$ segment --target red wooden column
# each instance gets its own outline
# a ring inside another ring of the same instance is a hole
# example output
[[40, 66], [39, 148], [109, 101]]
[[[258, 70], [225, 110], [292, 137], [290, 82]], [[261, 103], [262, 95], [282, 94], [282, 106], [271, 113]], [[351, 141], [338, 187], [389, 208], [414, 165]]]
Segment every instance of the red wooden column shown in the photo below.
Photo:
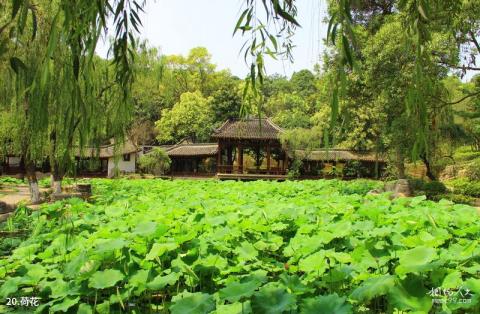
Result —
[[267, 174], [270, 174], [271, 157], [271, 151], [270, 142], [267, 142], [267, 148], [266, 146], [267, 152]]

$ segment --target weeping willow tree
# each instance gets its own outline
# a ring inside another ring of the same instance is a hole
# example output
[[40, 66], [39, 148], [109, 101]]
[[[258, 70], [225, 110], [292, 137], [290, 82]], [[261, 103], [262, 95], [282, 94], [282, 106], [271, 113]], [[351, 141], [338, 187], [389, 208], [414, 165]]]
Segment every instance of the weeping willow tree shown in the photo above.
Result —
[[[78, 78], [81, 72], [88, 75], [97, 40], [106, 29], [109, 18], [113, 21], [115, 35], [112, 44], [114, 75], [114, 80], [121, 87], [123, 96], [127, 99], [133, 73], [132, 69], [134, 36], [140, 24], [139, 14], [145, 1], [125, 0], [56, 0], [57, 8], [48, 40], [47, 55], [56, 48], [60, 38], [64, 38], [71, 55], [69, 65], [74, 78]], [[458, 44], [474, 46], [470, 50], [474, 60], [480, 50], [478, 42], [478, 1], [468, 1], [448, 0], [444, 1], [422, 0], [400, 0], [389, 2], [403, 16], [406, 33], [415, 43], [416, 54], [415, 63], [415, 77], [410, 84], [408, 95], [405, 101], [409, 112], [408, 119], [414, 134], [414, 143], [411, 153], [413, 159], [429, 155], [430, 117], [425, 100], [435, 94], [435, 89], [426, 72], [429, 63], [443, 61], [441, 56], [433, 58], [426, 49], [431, 39], [430, 33], [439, 27], [449, 27]], [[297, 21], [297, 9], [295, 0], [243, 0], [244, 8], [234, 28], [234, 33], [241, 33], [246, 39], [243, 49], [245, 61], [250, 64], [250, 73], [245, 85], [245, 94], [262, 95], [259, 91], [265, 74], [265, 57], [293, 59], [293, 36], [301, 21]], [[324, 133], [326, 147], [330, 146], [330, 141], [336, 139], [331, 136], [336, 124], [341, 99], [345, 96], [348, 73], [359, 70], [356, 64], [361, 61], [356, 58], [357, 44], [354, 29], [355, 23], [354, 8], [363, 5], [375, 5], [375, 1], [335, 0], [324, 0], [328, 3], [330, 17], [327, 34], [327, 39], [338, 53], [335, 62], [335, 74], [331, 82], [331, 124]], [[11, 18], [0, 22], [0, 35], [8, 33], [10, 29], [14, 28], [21, 32], [30, 29], [32, 38], [37, 38], [38, 22], [36, 5], [40, 1], [28, 0], [10, 0]], [[5, 52], [5, 44], [0, 41], [0, 54]], [[460, 66], [457, 64], [448, 64], [452, 69]], [[263, 105], [261, 100], [255, 103], [259, 106]], [[37, 131], [33, 123], [32, 130]], [[73, 104], [67, 103], [67, 107]]]
[[[49, 155], [56, 193], [60, 191], [62, 177], [71, 164], [74, 153], [87, 145], [98, 144], [101, 135], [112, 135], [117, 139], [116, 143], [123, 141], [131, 107], [129, 90], [133, 75], [132, 63], [134, 47], [129, 45], [129, 38], [133, 40], [133, 32], [128, 29], [130, 24], [137, 26], [139, 22], [138, 16], [133, 9], [127, 7], [113, 15], [115, 22], [120, 23], [116, 30], [117, 37], [111, 49], [115, 57], [112, 63], [103, 61], [95, 56], [95, 48], [101, 33], [106, 24], [107, 12], [98, 12], [98, 7], [92, 7], [92, 2], [72, 5], [67, 1], [11, 1], [11, 18], [0, 29], [1, 42], [7, 45], [2, 56], [9, 61], [12, 70], [15, 74], [13, 82], [14, 94], [12, 101], [21, 131], [20, 149], [31, 191], [32, 202], [39, 202], [39, 190], [35, 173], [36, 163]], [[121, 8], [122, 3], [116, 2], [117, 8]], [[141, 6], [135, 3], [137, 10], [141, 10]], [[134, 14], [134, 18], [129, 20], [129, 15]]]
[[[404, 33], [405, 45], [414, 48], [414, 70], [413, 77], [407, 88], [404, 103], [407, 113], [405, 118], [413, 137], [407, 148], [412, 160], [422, 159], [429, 169], [431, 161], [435, 159], [436, 144], [445, 131], [445, 113], [449, 111], [448, 106], [459, 101], [447, 102], [442, 99], [442, 90], [429, 69], [441, 65], [448, 70], [480, 70], [475, 64], [475, 59], [480, 55], [480, 46], [477, 39], [480, 34], [480, 21], [478, 13], [479, 1], [467, 1], [449, 0], [443, 1], [421, 0], [358, 1], [352, 0], [328, 0], [328, 15], [327, 44], [335, 50], [333, 62], [334, 74], [329, 84], [331, 92], [330, 106], [331, 110], [330, 124], [324, 133], [324, 146], [335, 145], [335, 137], [332, 131], [336, 128], [339, 110], [347, 86], [349, 73], [362, 71], [358, 64], [363, 61], [359, 49], [355, 28], [362, 18], [358, 16], [359, 8], [374, 10], [387, 8], [399, 15], [402, 21], [402, 28], [397, 31]], [[301, 23], [297, 19], [296, 0], [247, 0], [243, 2], [245, 7], [235, 27], [236, 32], [242, 32], [246, 39], [244, 50], [245, 61], [251, 65], [250, 75], [247, 79], [247, 88], [254, 89], [263, 82], [264, 70], [264, 56], [276, 57], [281, 56], [291, 60], [293, 45], [292, 36]], [[456, 58], [449, 58], [449, 55], [437, 54], [431, 49], [432, 35], [436, 31], [450, 34], [452, 44], [459, 47]], [[460, 64], [460, 55], [468, 64]], [[467, 97], [478, 95], [477, 90]], [[431, 172], [430, 177], [435, 178]]]
[[131, 109], [130, 100], [123, 99], [121, 88], [114, 82], [112, 66], [105, 60], [95, 57], [90, 67], [76, 79], [71, 67], [67, 66], [51, 67], [49, 74], [53, 77], [47, 81], [49, 85], [46, 89], [49, 93], [48, 107], [49, 111], [48, 120], [44, 122], [48, 124], [48, 151], [52, 175], [54, 193], [61, 193], [61, 180], [68, 171], [74, 172], [75, 156], [81, 154], [84, 147], [97, 147], [101, 144], [101, 140], [112, 136], [117, 144], [123, 142], [126, 132], [126, 128], [129, 124]]

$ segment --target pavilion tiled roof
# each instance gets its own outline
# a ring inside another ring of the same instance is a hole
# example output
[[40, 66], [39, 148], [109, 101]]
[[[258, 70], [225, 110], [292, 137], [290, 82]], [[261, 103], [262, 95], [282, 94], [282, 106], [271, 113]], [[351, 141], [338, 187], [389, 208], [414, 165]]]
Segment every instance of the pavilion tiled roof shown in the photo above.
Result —
[[219, 139], [244, 139], [267, 140], [276, 140], [280, 138], [280, 135], [284, 130], [278, 126], [268, 118], [247, 118], [249, 119], [228, 120], [220, 127], [214, 131], [212, 137]]
[[167, 154], [171, 157], [176, 157], [199, 156], [213, 156], [217, 154], [218, 148], [217, 143], [199, 143], [197, 144], [183, 144], [175, 145], [167, 150], [166, 149]]
[[75, 157], [90, 158], [88, 157], [109, 158], [121, 155], [135, 153], [141, 150], [135, 144], [128, 139], [126, 142], [117, 146], [116, 148], [114, 144], [112, 144], [99, 146], [98, 148], [92, 147], [83, 148], [82, 150], [77, 149], [75, 153]]
[[295, 155], [307, 160], [318, 161], [332, 161], [336, 160], [341, 161], [351, 161], [349, 160], [366, 161], [374, 162], [377, 160], [380, 162], [386, 162], [383, 156], [379, 154], [378, 156], [373, 152], [360, 152], [351, 150], [337, 149], [318, 149], [308, 152], [304, 150], [295, 150]]

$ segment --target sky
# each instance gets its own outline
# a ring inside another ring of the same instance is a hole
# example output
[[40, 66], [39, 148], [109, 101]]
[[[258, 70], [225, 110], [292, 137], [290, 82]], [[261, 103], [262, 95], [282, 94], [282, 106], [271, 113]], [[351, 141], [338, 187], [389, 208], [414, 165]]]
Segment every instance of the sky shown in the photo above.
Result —
[[[206, 47], [212, 55], [212, 62], [217, 65], [217, 70], [228, 69], [236, 76], [243, 78], [248, 74], [249, 70], [240, 51], [245, 39], [240, 33], [232, 36], [235, 25], [242, 11], [242, 4], [245, 0], [148, 0], [142, 18], [141, 38], [148, 40], [150, 46], [159, 48], [161, 53], [166, 55], [177, 54], [187, 55], [190, 49], [196, 47]], [[321, 62], [321, 57], [325, 48], [324, 41], [327, 32], [326, 13], [326, 1], [310, 0], [297, 1], [298, 13], [297, 19], [301, 24], [301, 28], [297, 29], [293, 42], [296, 46], [293, 52], [294, 62], [271, 59], [267, 56], [266, 65], [267, 75], [277, 73], [289, 77], [294, 72], [303, 69], [313, 70], [314, 65]], [[106, 57], [107, 48], [105, 44], [100, 43], [97, 51], [101, 56]], [[469, 81], [476, 72], [468, 70], [466, 76], [461, 79], [465, 82]]]
[[[240, 50], [245, 40], [239, 33], [232, 37], [235, 25], [242, 11], [242, 0], [148, 0], [142, 20], [143, 24], [140, 37], [148, 40], [150, 46], [158, 47], [162, 54], [168, 55], [175, 54], [187, 55], [191, 48], [201, 46], [207, 48], [212, 56], [212, 62], [217, 65], [217, 69], [230, 69], [233, 75], [244, 78], [249, 71]], [[274, 60], [269, 57], [266, 63], [267, 75], [276, 73], [289, 76], [294, 72], [305, 68], [312, 70], [315, 64], [319, 63], [324, 47], [323, 40], [326, 36], [327, 26], [323, 21], [326, 15], [326, 1], [310, 0], [297, 1], [298, 11], [298, 20], [302, 25], [297, 31], [293, 41], [296, 46], [293, 52], [294, 62]], [[107, 47], [101, 43], [97, 51], [100, 55], [106, 56]]]

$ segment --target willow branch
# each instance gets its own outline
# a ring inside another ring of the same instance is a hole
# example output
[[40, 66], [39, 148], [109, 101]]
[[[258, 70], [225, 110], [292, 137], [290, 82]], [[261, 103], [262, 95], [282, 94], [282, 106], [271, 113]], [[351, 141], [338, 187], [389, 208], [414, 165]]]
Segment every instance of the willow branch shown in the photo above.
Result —
[[433, 98], [443, 103], [442, 105], [434, 107], [437, 109], [438, 108], [442, 108], [446, 106], [453, 105], [460, 103], [469, 98], [472, 97], [479, 95], [480, 95], [480, 90], [473, 93], [469, 94], [458, 100], [451, 102], [447, 102], [437, 97], [433, 96]]
[[480, 67], [476, 67], [461, 65], [463, 66], [453, 65], [443, 61], [438, 62], [443, 65], [448, 67], [457, 69], [464, 70], [480, 71]]
[[472, 33], [474, 32], [470, 30], [469, 33], [471, 37], [472, 41], [476, 47], [480, 54], [480, 45], [476, 38], [474, 33]]
[[2, 34], [2, 32], [13, 22], [11, 21], [8, 22], [4, 25], [0, 27], [0, 34]]
[[111, 83], [101, 89], [98, 95], [97, 94], [97, 99], [101, 99], [104, 93], [114, 86], [115, 84], [116, 83]]

